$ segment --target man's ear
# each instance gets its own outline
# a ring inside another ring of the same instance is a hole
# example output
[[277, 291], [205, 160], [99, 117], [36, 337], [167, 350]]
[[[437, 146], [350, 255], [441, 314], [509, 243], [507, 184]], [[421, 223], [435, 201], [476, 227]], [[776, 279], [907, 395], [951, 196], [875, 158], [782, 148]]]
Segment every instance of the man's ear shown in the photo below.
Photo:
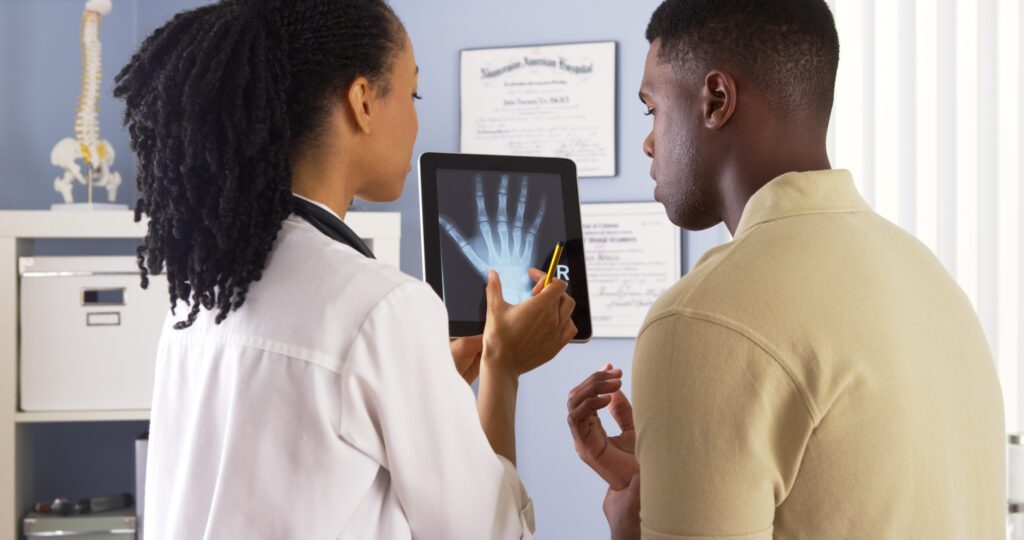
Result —
[[703, 121], [705, 126], [715, 130], [720, 129], [729, 122], [735, 110], [738, 98], [735, 80], [727, 73], [714, 69], [705, 76], [702, 90], [703, 110]]
[[349, 110], [352, 115], [356, 128], [363, 133], [369, 133], [371, 125], [371, 113], [375, 112], [374, 109], [373, 90], [369, 81], [366, 77], [359, 76], [350, 85], [347, 92], [346, 100]]

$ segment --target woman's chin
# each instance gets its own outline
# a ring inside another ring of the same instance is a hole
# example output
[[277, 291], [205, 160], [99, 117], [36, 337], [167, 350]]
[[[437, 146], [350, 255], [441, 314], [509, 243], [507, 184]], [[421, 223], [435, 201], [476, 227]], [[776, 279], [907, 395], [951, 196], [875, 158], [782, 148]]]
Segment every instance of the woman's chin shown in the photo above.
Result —
[[404, 188], [404, 180], [395, 187], [387, 187], [369, 192], [358, 193], [356, 197], [362, 201], [374, 203], [386, 203], [393, 202], [400, 198]]

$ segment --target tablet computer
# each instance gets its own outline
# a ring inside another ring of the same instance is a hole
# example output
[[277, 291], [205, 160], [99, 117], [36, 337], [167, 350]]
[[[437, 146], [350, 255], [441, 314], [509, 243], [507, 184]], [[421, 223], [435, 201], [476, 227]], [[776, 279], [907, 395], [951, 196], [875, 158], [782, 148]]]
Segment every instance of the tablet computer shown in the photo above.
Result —
[[557, 243], [564, 242], [564, 250], [555, 274], [569, 284], [568, 293], [577, 302], [572, 318], [578, 330], [574, 342], [588, 341], [592, 334], [575, 163], [569, 159], [465, 154], [425, 153], [419, 157], [419, 169], [424, 273], [426, 280], [443, 299], [449, 315], [449, 331], [452, 338], [482, 333], [486, 311], [486, 286], [488, 269], [498, 271], [506, 301], [514, 305], [529, 298], [534, 284], [527, 275], [531, 266], [546, 272]]

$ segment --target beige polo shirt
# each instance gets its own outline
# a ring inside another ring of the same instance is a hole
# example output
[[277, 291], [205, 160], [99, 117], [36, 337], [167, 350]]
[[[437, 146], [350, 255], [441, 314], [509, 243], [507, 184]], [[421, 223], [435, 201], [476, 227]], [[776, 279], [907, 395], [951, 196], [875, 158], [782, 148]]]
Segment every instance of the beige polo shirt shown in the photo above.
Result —
[[933, 254], [915, 238], [873, 212], [858, 194], [847, 170], [784, 174], [763, 187], [748, 202], [733, 240], [711, 251], [653, 306], [639, 334], [633, 370], [633, 396], [641, 473], [641, 517], [644, 539], [884, 538], [1005, 538], [1005, 442], [1002, 398], [991, 354], [970, 302]]

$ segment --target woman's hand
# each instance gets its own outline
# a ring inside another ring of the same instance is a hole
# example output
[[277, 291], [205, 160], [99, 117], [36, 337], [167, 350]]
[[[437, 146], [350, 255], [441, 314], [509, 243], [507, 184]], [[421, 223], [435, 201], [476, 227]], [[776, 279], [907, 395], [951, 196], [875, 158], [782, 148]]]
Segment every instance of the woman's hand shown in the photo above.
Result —
[[[624, 490], [630, 483], [630, 479], [639, 472], [639, 465], [635, 457], [635, 435], [631, 405], [621, 390], [622, 371], [607, 364], [603, 370], [594, 373], [570, 392], [568, 400], [568, 421], [576, 450], [581, 459], [603, 478], [609, 485], [611, 490]], [[622, 431], [618, 436], [608, 437], [596, 412], [609, 405], [611, 415]]]
[[450, 341], [450, 347], [457, 371], [465, 379], [468, 384], [472, 384], [479, 374], [480, 368], [480, 363], [483, 346], [483, 335], [480, 335], [456, 338]]
[[545, 363], [552, 358], [577, 334], [577, 328], [570, 317], [576, 302], [566, 292], [568, 286], [564, 281], [554, 280], [547, 287], [543, 286], [543, 273], [536, 269], [530, 269], [531, 277], [538, 280], [533, 290], [534, 296], [516, 305], [509, 305], [503, 298], [500, 280], [496, 272], [490, 271], [487, 289], [487, 316], [483, 336], [482, 362], [490, 370], [517, 377]]
[[[567, 284], [557, 279], [544, 288], [542, 280], [533, 289], [533, 297], [513, 306], [504, 301], [498, 274], [491, 270], [487, 287], [487, 316], [483, 336], [483, 348], [480, 364], [480, 383], [477, 404], [483, 430], [496, 453], [515, 463], [515, 413], [519, 376], [547, 362], [576, 335], [577, 330], [570, 317], [576, 302], [566, 294]], [[543, 280], [543, 274], [534, 269], [529, 272], [534, 279]]]

